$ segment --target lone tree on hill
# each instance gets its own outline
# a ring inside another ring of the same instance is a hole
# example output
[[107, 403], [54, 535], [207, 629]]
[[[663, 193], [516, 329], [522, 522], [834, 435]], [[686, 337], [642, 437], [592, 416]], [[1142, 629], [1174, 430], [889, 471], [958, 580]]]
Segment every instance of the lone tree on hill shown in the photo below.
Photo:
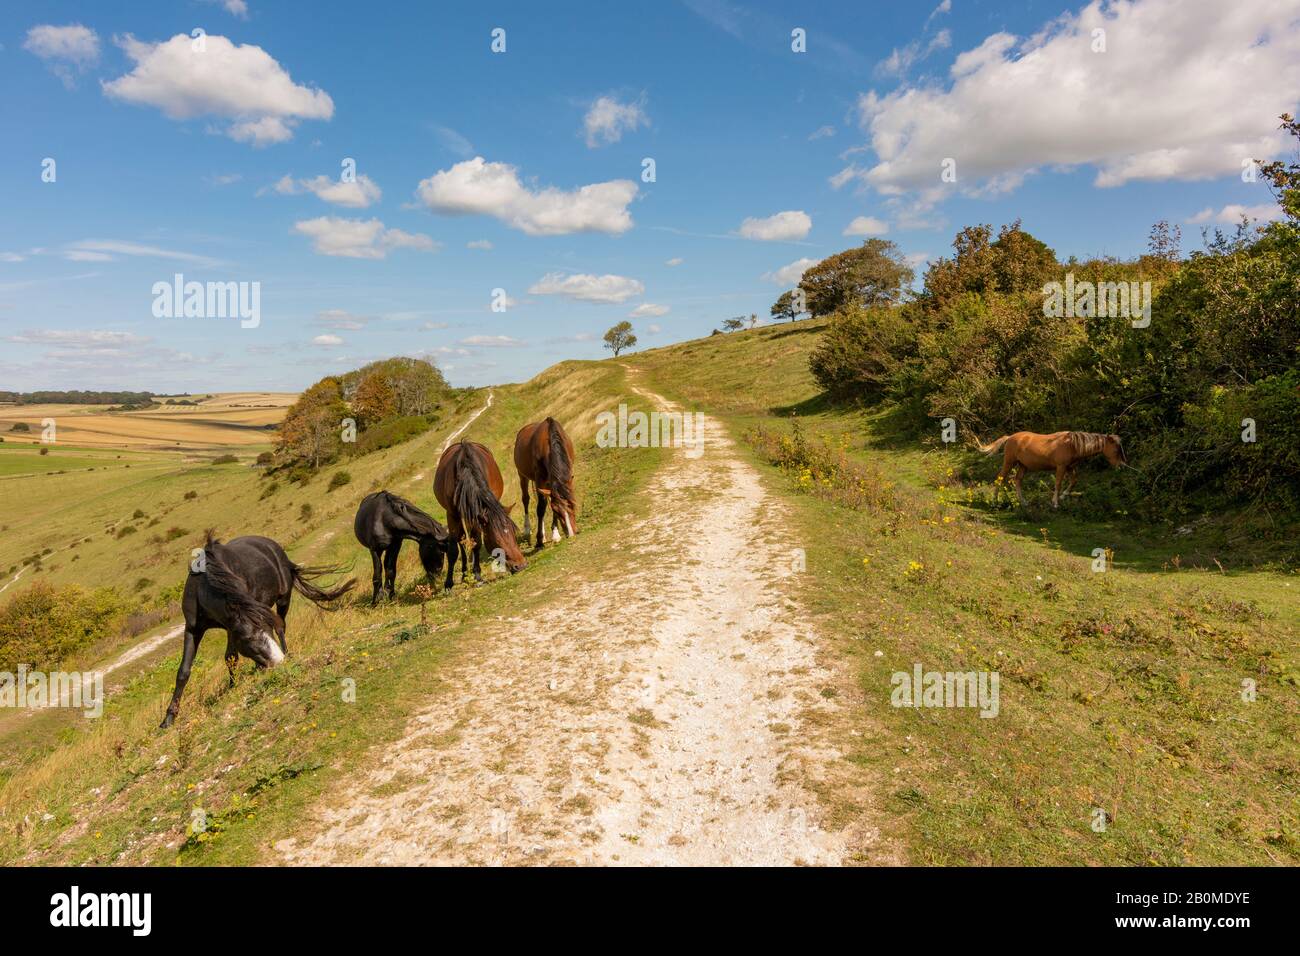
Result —
[[631, 323], [625, 320], [610, 328], [604, 335], [604, 347], [612, 350], [616, 358], [622, 350], [634, 347], [637, 342], [637, 337], [633, 334]]
[[792, 323], [801, 313], [793, 289], [782, 293], [771, 308], [770, 315], [776, 320], [788, 318]]
[[806, 296], [807, 309], [814, 317], [826, 315], [845, 307], [883, 305], [899, 301], [915, 275], [913, 269], [909, 266], [894, 242], [872, 237], [859, 246], [828, 257], [805, 271], [799, 283]]

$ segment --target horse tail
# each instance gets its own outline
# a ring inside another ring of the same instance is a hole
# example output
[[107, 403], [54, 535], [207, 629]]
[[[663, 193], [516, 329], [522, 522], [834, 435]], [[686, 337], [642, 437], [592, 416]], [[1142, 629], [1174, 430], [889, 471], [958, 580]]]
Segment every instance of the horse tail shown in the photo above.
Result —
[[1011, 436], [1005, 435], [986, 445], [978, 445], [979, 451], [986, 454], [994, 454], [1001, 450]]
[[309, 567], [292, 564], [293, 588], [316, 605], [321, 606], [337, 600], [356, 586], [356, 578], [351, 578], [336, 588], [329, 590], [322, 589], [311, 583], [312, 579], [328, 574], [341, 573], [342, 568], [325, 566]]
[[238, 573], [226, 562], [222, 543], [214, 537], [213, 529], [208, 529], [205, 534], [203, 577], [206, 584], [222, 597], [233, 614], [259, 630], [274, 632], [277, 626], [275, 616], [271, 610], [256, 599]]
[[571, 461], [565, 444], [566, 435], [560, 423], [553, 418], [548, 416], [546, 423], [548, 427], [549, 439], [547, 470], [552, 491], [568, 502], [573, 502]]

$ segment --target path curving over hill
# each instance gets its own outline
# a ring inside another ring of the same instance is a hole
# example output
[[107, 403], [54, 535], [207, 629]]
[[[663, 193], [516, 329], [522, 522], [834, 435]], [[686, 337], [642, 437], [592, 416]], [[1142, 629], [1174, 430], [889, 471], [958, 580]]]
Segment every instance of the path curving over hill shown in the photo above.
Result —
[[[644, 492], [656, 503], [651, 518], [629, 525], [615, 566], [574, 572], [574, 589], [525, 619], [505, 619], [482, 645], [484, 653], [459, 664], [445, 679], [453, 689], [432, 699], [396, 744], [372, 757], [373, 768], [352, 772], [301, 825], [305, 835], [276, 843], [269, 861], [290, 864], [567, 864], [785, 865], [897, 860], [863, 812], [847, 829], [830, 830], [813, 789], [835, 773], [836, 751], [825, 728], [836, 721], [841, 704], [819, 693], [828, 676], [817, 664], [817, 639], [789, 592], [795, 546], [782, 531], [782, 508], [715, 421], [705, 419], [705, 452], [696, 458], [676, 449]], [[633, 386], [661, 410], [681, 410], [660, 396]]]

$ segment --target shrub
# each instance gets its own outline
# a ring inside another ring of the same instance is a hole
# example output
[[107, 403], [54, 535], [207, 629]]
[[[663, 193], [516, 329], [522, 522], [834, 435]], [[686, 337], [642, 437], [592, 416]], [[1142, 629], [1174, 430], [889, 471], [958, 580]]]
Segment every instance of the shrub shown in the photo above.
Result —
[[216, 465], [233, 464], [239, 461], [238, 457], [232, 454], [223, 454], [213, 459], [212, 464]]
[[30, 433], [31, 429], [28, 423], [19, 421], [13, 424], [10, 429], [11, 432], [20, 433]]
[[133, 514], [133, 519], [141, 519], [146, 517], [145, 512], [140, 509], [136, 509]]
[[198, 495], [197, 491], [191, 490], [186, 492], [184, 496], [184, 500], [192, 500], [197, 499]]
[[430, 420], [424, 416], [406, 416], [375, 425], [363, 432], [354, 445], [350, 446], [350, 455], [355, 456], [363, 455], [390, 447], [423, 434], [430, 426]]
[[127, 525], [119, 530], [115, 536], [119, 540], [129, 535], [137, 533], [137, 528], [132, 525]]
[[38, 453], [42, 456], [47, 456], [49, 453], [49, 449], [43, 446]]
[[309, 503], [303, 503], [300, 508], [299, 516], [299, 520], [304, 522], [310, 520], [313, 514], [313, 506]]
[[327, 486], [327, 491], [333, 491], [350, 483], [352, 479], [350, 474], [346, 471], [340, 470], [333, 474]]
[[0, 607], [0, 670], [14, 672], [19, 664], [46, 671], [58, 665], [71, 654], [115, 633], [125, 616], [126, 604], [111, 588], [88, 590], [76, 585], [57, 587], [46, 582], [37, 582]]
[[189, 533], [187, 530], [176, 526], [172, 526], [162, 535], [162, 540], [167, 541], [172, 541], [185, 536]]

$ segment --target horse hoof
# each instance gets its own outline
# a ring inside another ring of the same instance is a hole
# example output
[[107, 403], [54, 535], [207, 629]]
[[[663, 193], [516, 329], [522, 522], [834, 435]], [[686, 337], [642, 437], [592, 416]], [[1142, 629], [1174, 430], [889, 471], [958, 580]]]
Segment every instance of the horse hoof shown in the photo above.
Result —
[[170, 714], [167, 714], [159, 725], [159, 729], [167, 729], [174, 723], [174, 716]]

